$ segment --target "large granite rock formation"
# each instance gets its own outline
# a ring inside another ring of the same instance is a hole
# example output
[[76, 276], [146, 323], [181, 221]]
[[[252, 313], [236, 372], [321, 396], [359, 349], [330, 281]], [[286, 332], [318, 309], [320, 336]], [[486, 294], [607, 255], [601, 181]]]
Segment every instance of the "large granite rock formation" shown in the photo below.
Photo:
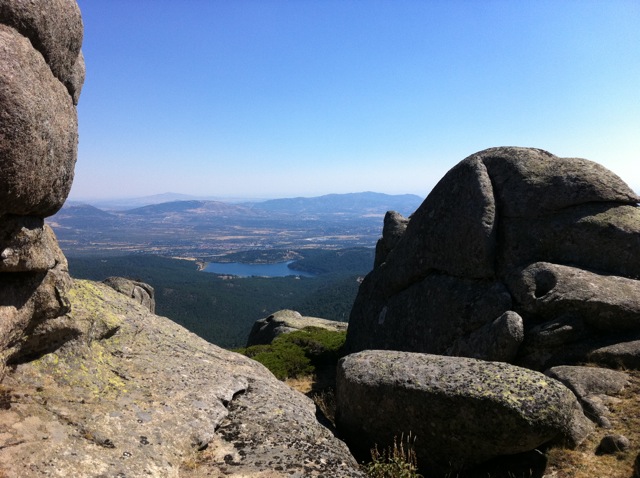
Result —
[[338, 369], [336, 422], [357, 454], [363, 456], [376, 444], [390, 444], [395, 437], [413, 435], [418, 463], [432, 474], [451, 476], [457, 471], [482, 463], [499, 456], [525, 452], [551, 441], [574, 446], [582, 441], [593, 427], [584, 416], [574, 395], [559, 382], [542, 374], [500, 362], [488, 362], [464, 358], [379, 350], [351, 354], [340, 362]]
[[282, 334], [304, 329], [306, 327], [316, 327], [334, 331], [346, 331], [348, 323], [333, 321], [316, 317], [302, 316], [299, 312], [285, 309], [276, 312], [264, 318], [257, 320], [252, 327], [247, 342], [247, 347], [264, 344], [269, 344], [278, 336]]
[[44, 223], [43, 218], [55, 213], [62, 205], [70, 190], [77, 153], [77, 120], [76, 105], [84, 78], [84, 62], [80, 50], [83, 32], [80, 12], [75, 0], [58, 0], [31, 2], [16, 0], [0, 0], [0, 330], [0, 379], [8, 362], [30, 353], [33, 342], [30, 332], [43, 321], [59, 316], [69, 310], [65, 294], [70, 284], [66, 260], [59, 249], [53, 233]]
[[363, 476], [345, 445], [316, 420], [316, 408], [311, 400], [279, 381], [259, 363], [212, 345], [167, 319], [153, 315], [146, 307], [103, 284], [77, 280], [69, 293], [71, 313], [42, 323], [32, 331], [33, 343], [47, 343], [48, 348], [13, 362], [13, 371], [7, 374], [0, 390], [0, 475], [19, 478], [45, 475], [63, 477], [116, 476], [193, 477], [216, 476], [243, 477], [308, 477], [319, 476], [352, 477]]
[[362, 283], [350, 319], [346, 348], [353, 352], [368, 349], [388, 349], [472, 357], [516, 363], [540, 370], [552, 365], [585, 361], [593, 351], [621, 342], [640, 339], [640, 212], [638, 196], [616, 175], [588, 159], [560, 158], [539, 149], [504, 147], [485, 150], [466, 158], [445, 175], [409, 220], [392, 213], [386, 217], [383, 237], [378, 244], [375, 267]]

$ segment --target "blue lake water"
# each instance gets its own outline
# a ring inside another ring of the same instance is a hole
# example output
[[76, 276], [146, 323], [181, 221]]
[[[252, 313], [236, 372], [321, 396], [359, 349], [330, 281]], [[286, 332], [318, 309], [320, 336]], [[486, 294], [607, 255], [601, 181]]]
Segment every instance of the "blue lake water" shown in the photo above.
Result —
[[203, 271], [212, 273], [230, 275], [241, 277], [249, 277], [253, 276], [266, 277], [283, 277], [295, 275], [296, 276], [312, 277], [315, 275], [307, 272], [293, 270], [288, 267], [293, 261], [268, 264], [225, 263], [209, 263], [203, 270]]

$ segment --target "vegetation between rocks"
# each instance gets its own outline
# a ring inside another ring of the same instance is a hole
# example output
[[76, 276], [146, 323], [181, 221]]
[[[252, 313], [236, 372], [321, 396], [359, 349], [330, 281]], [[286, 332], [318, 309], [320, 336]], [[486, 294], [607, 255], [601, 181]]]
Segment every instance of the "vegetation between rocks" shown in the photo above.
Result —
[[278, 379], [282, 380], [315, 374], [321, 370], [329, 368], [334, 369], [339, 358], [346, 338], [346, 332], [337, 332], [315, 327], [306, 327], [299, 331], [283, 334], [275, 338], [271, 344], [265, 345], [257, 345], [235, 350], [265, 365]]

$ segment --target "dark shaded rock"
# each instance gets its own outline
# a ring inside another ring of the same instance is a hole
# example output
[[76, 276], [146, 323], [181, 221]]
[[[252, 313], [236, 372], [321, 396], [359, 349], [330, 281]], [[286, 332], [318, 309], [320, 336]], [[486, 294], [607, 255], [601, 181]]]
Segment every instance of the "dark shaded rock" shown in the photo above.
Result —
[[603, 437], [601, 441], [596, 450], [596, 455], [614, 454], [619, 452], [623, 452], [628, 450], [630, 446], [630, 442], [628, 438], [622, 435], [616, 435], [607, 435]]
[[597, 349], [592, 351], [588, 356], [589, 360], [597, 364], [615, 368], [624, 368], [640, 370], [640, 340], [634, 340], [636, 341], [622, 342]]
[[109, 277], [102, 282], [105, 284], [128, 297], [133, 299], [148, 309], [151, 313], [155, 313], [155, 292], [153, 287], [146, 283], [121, 277]]
[[409, 222], [409, 219], [394, 211], [388, 211], [385, 215], [383, 223], [383, 227], [382, 238], [376, 243], [376, 251], [374, 263], [374, 268], [380, 265], [385, 261], [388, 254], [397, 244], [404, 233]]
[[569, 313], [537, 325], [529, 324], [529, 328], [525, 333], [525, 338], [520, 348], [516, 363], [527, 368], [542, 370], [546, 367], [554, 366], [560, 364], [585, 362], [585, 358], [594, 346], [589, 340], [590, 332], [581, 317]]
[[479, 341], [481, 349], [472, 351], [473, 340], [466, 339], [484, 326], [489, 326], [511, 308], [511, 298], [505, 287], [499, 282], [463, 279], [446, 275], [432, 274], [402, 291], [386, 299], [378, 294], [379, 290], [373, 273], [365, 279], [361, 286], [351, 314], [347, 338], [347, 348], [351, 351], [371, 349], [388, 349], [443, 354], [461, 339], [466, 341], [464, 346], [460, 343], [455, 352], [466, 352], [473, 356], [483, 358], [495, 352], [488, 349], [486, 343]]
[[314, 317], [302, 316], [299, 312], [285, 309], [276, 312], [265, 318], [257, 320], [252, 327], [247, 342], [247, 347], [255, 345], [269, 344], [279, 335], [292, 332], [303, 329], [306, 327], [316, 327], [334, 331], [346, 331], [348, 323], [340, 322]]
[[378, 350], [360, 352], [341, 359], [338, 367], [336, 424], [354, 451], [361, 455], [376, 443], [381, 447], [392, 443], [393, 437], [411, 434], [416, 437], [415, 446], [418, 461], [423, 467], [442, 473], [475, 465], [498, 456], [529, 451], [546, 442], [555, 441], [575, 446], [587, 436], [593, 425], [583, 415], [574, 394], [560, 383], [541, 374], [507, 364], [463, 358]]
[[123, 476], [194, 477], [213, 476], [246, 477], [250, 476], [299, 477], [318, 476], [363, 477], [345, 445], [317, 422], [315, 406], [311, 400], [279, 381], [259, 363], [210, 344], [167, 319], [153, 315], [145, 308], [103, 284], [76, 280], [73, 289], [69, 292], [72, 308], [70, 313], [58, 319], [45, 322], [33, 334], [51, 338], [57, 326], [59, 331], [75, 331], [75, 337], [58, 347], [28, 361], [21, 361], [6, 375], [3, 386], [12, 393], [9, 410], [0, 410], [0, 462], [8, 477], [40, 476], [50, 470], [54, 458], [56, 476]]
[[535, 449], [527, 452], [520, 453], [513, 455], [508, 455], [495, 458], [467, 472], [463, 472], [455, 478], [543, 478], [545, 473], [548, 461], [546, 455], [539, 450]]
[[42, 349], [46, 349], [49, 345], [40, 343], [33, 335], [34, 329], [45, 321], [55, 318], [69, 311], [69, 303], [66, 297], [66, 292], [71, 286], [71, 280], [68, 274], [66, 259], [48, 271], [44, 272], [22, 273], [0, 273], [0, 377], [4, 374], [6, 362], [18, 361], [27, 356], [33, 356], [39, 354]]
[[540, 261], [562, 264], [571, 264], [578, 267], [624, 277], [635, 278], [640, 277], [640, 256], [637, 252], [640, 248], [640, 209], [635, 206], [612, 203], [591, 203], [571, 207], [543, 217], [525, 218], [500, 218], [500, 244], [498, 256], [498, 276], [503, 277], [515, 269]]
[[523, 322], [521, 317], [513, 311], [507, 311], [493, 322], [478, 329], [467, 336], [459, 339], [446, 351], [446, 355], [476, 358], [491, 361], [498, 361], [511, 362], [516, 356], [524, 337]]
[[83, 38], [83, 26], [80, 11], [75, 0], [48, 0], [35, 3], [21, 0], [3, 0], [0, 4], [0, 23], [10, 26], [17, 30], [20, 34], [29, 39], [34, 48], [43, 56], [55, 77], [61, 82], [71, 88], [69, 92], [73, 97], [83, 82], [78, 82], [71, 79], [77, 73], [76, 68]]
[[451, 169], [438, 183], [412, 216], [405, 233], [396, 246], [387, 256], [385, 263], [372, 272], [385, 278], [380, 282], [381, 288], [380, 293], [386, 297], [400, 291], [421, 280], [434, 271], [458, 277], [477, 279], [489, 279], [494, 277], [494, 257], [496, 242], [495, 220], [496, 212], [491, 182], [484, 164], [480, 161], [468, 158]]
[[70, 190], [77, 153], [77, 115], [72, 99], [64, 86], [54, 77], [42, 56], [32, 46], [29, 40], [10, 27], [0, 25], [0, 143], [0, 183], [4, 184], [0, 191], [0, 217], [6, 213], [44, 217], [54, 214], [62, 205]]

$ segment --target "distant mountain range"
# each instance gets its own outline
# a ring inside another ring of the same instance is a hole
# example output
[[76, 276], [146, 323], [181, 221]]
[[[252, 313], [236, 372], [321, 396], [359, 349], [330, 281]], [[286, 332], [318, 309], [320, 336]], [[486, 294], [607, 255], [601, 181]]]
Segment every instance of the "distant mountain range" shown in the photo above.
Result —
[[[58, 215], [59, 217], [71, 215], [88, 219], [106, 219], [110, 216], [132, 215], [154, 217], [163, 215], [230, 216], [291, 215], [350, 215], [362, 217], [383, 215], [387, 210], [394, 210], [408, 216], [421, 204], [423, 198], [413, 194], [393, 195], [371, 192], [361, 193], [332, 194], [315, 197], [282, 198], [262, 201], [237, 203], [212, 200], [195, 199], [191, 196], [168, 193], [152, 196], [129, 199], [88, 202], [69, 201]], [[122, 210], [124, 204], [131, 206]]]
[[384, 214], [391, 209], [407, 216], [413, 213], [422, 202], [422, 198], [415, 195], [393, 195], [365, 192], [348, 194], [334, 194], [317, 197], [276, 199], [259, 202], [234, 203], [210, 200], [182, 200], [140, 205], [126, 210], [112, 209], [105, 210], [92, 205], [70, 201], [55, 215], [46, 220], [54, 229], [65, 252], [81, 253], [120, 252], [152, 253], [175, 257], [210, 257], [236, 251], [253, 250], [365, 247], [373, 247], [381, 234]]

